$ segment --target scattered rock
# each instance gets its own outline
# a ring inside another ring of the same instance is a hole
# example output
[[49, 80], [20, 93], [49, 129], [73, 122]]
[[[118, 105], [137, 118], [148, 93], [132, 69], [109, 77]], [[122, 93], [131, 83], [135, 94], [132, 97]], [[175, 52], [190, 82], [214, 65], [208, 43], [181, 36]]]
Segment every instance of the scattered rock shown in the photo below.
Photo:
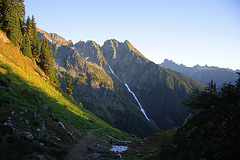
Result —
[[64, 130], [66, 129], [64, 125], [63, 126], [62, 122], [58, 122], [58, 125], [59, 123]]
[[49, 115], [49, 117], [53, 119], [55, 122], [59, 122], [59, 119], [56, 117], [52, 115]]
[[57, 141], [60, 141], [61, 139], [57, 137], [55, 137]]
[[34, 138], [34, 136], [29, 132], [20, 132], [24, 134], [25, 134], [25, 138], [28, 140], [33, 140]]
[[137, 154], [136, 157], [143, 157], [143, 155], [141, 154]]
[[34, 119], [37, 120], [38, 120], [39, 117], [37, 112], [33, 112]]
[[71, 132], [67, 132], [70, 137], [74, 140], [75, 140], [75, 139], [72, 134]]
[[129, 134], [131, 137], [136, 138], [138, 137], [134, 134]]
[[102, 155], [98, 153], [94, 153], [93, 156], [93, 158], [97, 158], [101, 156]]
[[115, 138], [113, 137], [108, 135], [108, 142], [111, 143], [115, 143], [120, 142]]
[[14, 115], [15, 113], [15, 111], [13, 111], [12, 110], [11, 115]]
[[37, 160], [48, 160], [50, 158], [48, 156], [44, 155], [36, 155], [32, 157], [39, 159]]
[[39, 143], [39, 145], [44, 146], [44, 143]]
[[99, 144], [91, 144], [89, 145], [88, 146], [88, 150], [101, 153], [110, 153], [109, 149], [108, 148], [103, 146]]
[[13, 132], [15, 130], [15, 126], [11, 123], [10, 122], [6, 122], [5, 121], [4, 126], [8, 126], [12, 128]]
[[22, 115], [25, 113], [22, 112], [18, 112]]
[[29, 122], [26, 118], [25, 123], [27, 126], [29, 123]]
[[52, 112], [52, 111], [51, 107], [46, 104], [44, 104], [44, 109], [49, 111]]
[[114, 156], [117, 158], [118, 158], [122, 159], [122, 155], [119, 153]]

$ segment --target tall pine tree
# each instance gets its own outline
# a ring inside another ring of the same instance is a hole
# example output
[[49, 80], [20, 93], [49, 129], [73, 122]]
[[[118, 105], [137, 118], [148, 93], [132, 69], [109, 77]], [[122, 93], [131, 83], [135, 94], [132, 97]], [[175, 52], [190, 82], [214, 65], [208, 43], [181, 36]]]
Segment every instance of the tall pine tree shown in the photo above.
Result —
[[1, 3], [1, 30], [3, 30], [11, 41], [15, 46], [20, 46], [22, 39], [22, 34], [20, 24], [20, 11], [19, 4], [17, 0], [2, 0]]
[[49, 76], [50, 81], [54, 82], [54, 83], [58, 84], [58, 81], [55, 75], [56, 75], [56, 72], [54, 68], [54, 63], [52, 47], [51, 43], [48, 44], [48, 42], [46, 38], [44, 36], [41, 40], [41, 44], [40, 57], [40, 66], [43, 71]]
[[29, 57], [32, 58], [33, 58], [31, 46], [31, 42], [32, 28], [32, 23], [29, 17], [28, 17], [26, 22], [26, 26], [24, 28], [23, 36], [23, 40], [21, 44], [21, 49], [24, 55]]
[[39, 63], [40, 49], [39, 39], [37, 34], [37, 30], [34, 16], [32, 16], [32, 21], [31, 19], [32, 24], [31, 25], [32, 29], [31, 36], [31, 44], [32, 54], [37, 63]]
[[70, 74], [68, 72], [67, 74], [67, 87], [66, 87], [68, 95], [72, 96], [73, 92], [72, 94], [72, 91], [74, 87], [73, 85], [72, 87], [72, 78]]

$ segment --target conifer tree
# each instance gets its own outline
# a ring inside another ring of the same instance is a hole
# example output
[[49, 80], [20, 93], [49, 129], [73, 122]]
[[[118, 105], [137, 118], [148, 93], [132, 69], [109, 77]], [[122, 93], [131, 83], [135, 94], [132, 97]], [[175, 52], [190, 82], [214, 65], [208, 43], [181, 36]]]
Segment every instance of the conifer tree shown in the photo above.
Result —
[[21, 44], [21, 49], [24, 55], [29, 57], [32, 58], [33, 58], [32, 54], [31, 45], [31, 38], [32, 26], [31, 26], [32, 24], [30, 19], [28, 16], [26, 23], [26, 27], [24, 27], [23, 40]]
[[32, 54], [37, 63], [39, 63], [40, 49], [39, 39], [37, 34], [37, 30], [34, 16], [32, 16], [32, 21], [31, 19], [32, 24], [31, 25], [32, 29], [31, 36], [31, 44]]
[[54, 82], [54, 83], [58, 84], [58, 81], [56, 77], [55, 78], [56, 72], [54, 68], [54, 60], [52, 54], [53, 56], [53, 53], [51, 43], [49, 45], [47, 40], [44, 36], [41, 41], [40, 59], [40, 66], [43, 71], [49, 76], [50, 81]]
[[72, 94], [72, 91], [74, 87], [73, 85], [72, 87], [72, 78], [70, 74], [68, 72], [67, 77], [67, 87], [66, 87], [68, 95], [72, 96], [73, 92]]
[[19, 46], [21, 43], [22, 38], [22, 34], [20, 24], [20, 10], [18, 1], [14, 0], [3, 0], [1, 3], [1, 30], [3, 30], [11, 41], [15, 46]]

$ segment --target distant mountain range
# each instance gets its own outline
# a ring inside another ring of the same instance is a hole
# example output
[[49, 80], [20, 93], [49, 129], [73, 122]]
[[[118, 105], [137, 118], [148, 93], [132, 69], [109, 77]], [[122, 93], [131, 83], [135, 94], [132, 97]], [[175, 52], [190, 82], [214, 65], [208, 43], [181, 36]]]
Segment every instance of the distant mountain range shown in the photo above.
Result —
[[174, 62], [171, 60], [165, 59], [163, 63], [159, 64], [161, 66], [175, 71], [180, 72], [206, 85], [212, 81], [212, 80], [216, 83], [217, 87], [218, 88], [222, 87], [225, 82], [230, 82], [234, 84], [238, 77], [236, 73], [237, 72], [239, 72], [240, 70], [235, 70], [237, 71], [231, 70], [233, 69], [215, 67], [211, 66], [212, 67], [206, 66], [208, 65], [202, 66], [196, 65], [192, 67], [188, 67], [182, 64], [179, 65]]
[[55, 66], [62, 90], [66, 90], [66, 76], [69, 72], [73, 78], [73, 86], [74, 84], [73, 95], [74, 99], [84, 104], [83, 106], [111, 125], [124, 131], [129, 133], [133, 133], [142, 138], [159, 129], [169, 129], [181, 125], [183, 121], [188, 115], [181, 103], [185, 99], [192, 88], [198, 88], [203, 89], [205, 85], [183, 74], [172, 70], [170, 71], [152, 62], [142, 55], [129, 41], [119, 42], [116, 40], [107, 40], [102, 47], [94, 41], [86, 41], [88, 42], [79, 41], [75, 45], [56, 34], [48, 33], [39, 29], [38, 33], [40, 39], [43, 36], [47, 37], [49, 41], [53, 42], [53, 46], [55, 62]]

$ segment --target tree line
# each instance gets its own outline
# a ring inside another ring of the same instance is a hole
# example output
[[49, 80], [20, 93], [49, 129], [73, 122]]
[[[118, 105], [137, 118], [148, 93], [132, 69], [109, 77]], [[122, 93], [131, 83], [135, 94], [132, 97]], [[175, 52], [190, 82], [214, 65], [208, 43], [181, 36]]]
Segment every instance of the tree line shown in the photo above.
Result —
[[187, 100], [182, 103], [186, 106], [185, 107], [189, 109], [189, 111], [198, 110], [210, 109], [210, 108], [223, 105], [228, 106], [235, 105], [239, 105], [240, 103], [240, 72], [237, 72], [238, 76], [239, 76], [238, 80], [236, 80], [235, 84], [230, 83], [226, 83], [218, 90], [216, 87], [216, 85], [212, 80], [205, 89], [201, 91], [198, 89], [193, 89], [193, 91], [189, 96], [188, 100]]
[[37, 34], [37, 29], [35, 20], [34, 16], [25, 18], [25, 9], [24, 0], [0, 0], [0, 29], [5, 32], [10, 41], [17, 47], [19, 47], [23, 54], [28, 57], [36, 61], [37, 65], [49, 76], [50, 81], [55, 82], [53, 83], [58, 83], [56, 76], [55, 77], [56, 72], [54, 68], [54, 62], [53, 57], [52, 44], [43, 36], [40, 41]]

